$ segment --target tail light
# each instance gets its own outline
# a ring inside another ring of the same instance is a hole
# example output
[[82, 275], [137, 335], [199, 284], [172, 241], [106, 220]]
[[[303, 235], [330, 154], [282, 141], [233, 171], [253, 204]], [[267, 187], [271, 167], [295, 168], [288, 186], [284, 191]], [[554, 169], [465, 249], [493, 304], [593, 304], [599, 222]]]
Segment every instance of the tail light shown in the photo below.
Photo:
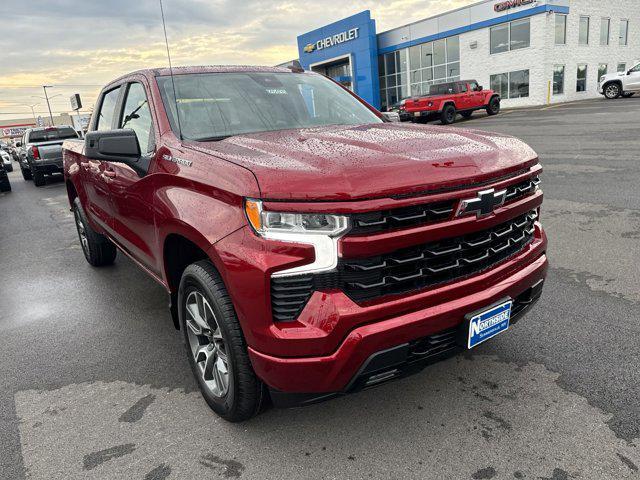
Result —
[[32, 146], [31, 149], [32, 155], [35, 160], [40, 159], [40, 157], [39, 150], [37, 146]]

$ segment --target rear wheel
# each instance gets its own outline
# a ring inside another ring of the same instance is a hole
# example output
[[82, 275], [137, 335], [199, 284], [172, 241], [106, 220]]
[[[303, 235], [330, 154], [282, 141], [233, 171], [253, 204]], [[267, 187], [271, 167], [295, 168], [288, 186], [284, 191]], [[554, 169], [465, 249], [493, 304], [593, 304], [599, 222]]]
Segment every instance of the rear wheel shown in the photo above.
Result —
[[622, 93], [620, 85], [617, 83], [610, 83], [604, 87], [604, 97], [610, 100], [619, 98]]
[[21, 168], [22, 175], [25, 181], [33, 180], [32, 179], [32, 174], [31, 170], [25, 169], [21, 166], [20, 168]]
[[203, 396], [210, 408], [223, 418], [232, 422], [244, 421], [256, 415], [259, 411], [263, 400], [265, 388], [254, 372], [249, 359], [246, 343], [232, 303], [221, 278], [216, 270], [209, 261], [204, 260], [192, 264], [185, 269], [180, 284], [178, 295], [179, 314], [187, 353], [191, 368]]
[[447, 125], [451, 124], [455, 122], [456, 112], [456, 108], [451, 104], [447, 104], [443, 109], [441, 113], [441, 122], [443, 125]]
[[36, 170], [32, 171], [33, 181], [35, 186], [38, 187], [44, 186], [46, 182], [44, 173]]
[[490, 99], [489, 103], [487, 106], [486, 110], [488, 115], [496, 115], [499, 113], [500, 109], [500, 100], [498, 97], [494, 96], [494, 97]]
[[98, 267], [112, 264], [116, 258], [117, 252], [116, 247], [104, 236], [94, 231], [89, 224], [81, 204], [79, 198], [74, 199], [74, 216], [78, 234], [82, 249], [86, 259], [92, 266]]

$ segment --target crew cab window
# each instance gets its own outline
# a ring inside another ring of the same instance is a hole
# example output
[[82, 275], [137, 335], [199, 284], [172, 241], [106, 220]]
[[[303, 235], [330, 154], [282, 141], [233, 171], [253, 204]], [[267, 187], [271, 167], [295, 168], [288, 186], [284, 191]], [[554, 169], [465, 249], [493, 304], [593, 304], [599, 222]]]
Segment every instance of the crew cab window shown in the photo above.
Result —
[[139, 83], [131, 83], [128, 90], [124, 106], [124, 110], [121, 118], [119, 128], [129, 128], [135, 131], [140, 146], [140, 150], [143, 154], [153, 151], [154, 147], [152, 123], [152, 119], [149, 106], [144, 87]]
[[477, 82], [470, 82], [470, 91], [479, 91], [479, 86]]
[[640, 64], [637, 65], [629, 70], [629, 73], [635, 73], [640, 72]]
[[458, 88], [458, 93], [466, 93], [467, 91], [467, 85], [463, 83], [459, 83], [461, 84], [457, 84]]
[[450, 83], [439, 84], [430, 86], [429, 95], [444, 95], [451, 94], [455, 93], [455, 89], [454, 84]]
[[174, 77], [177, 101], [174, 97], [171, 76], [162, 76], [157, 79], [163, 101], [174, 132], [181, 134], [184, 139], [203, 141], [216, 140], [233, 135], [329, 125], [345, 125], [382, 123], [381, 119], [356, 98], [335, 83], [320, 75], [307, 73], [253, 72], [241, 73], [221, 73], [187, 74]]
[[104, 94], [101, 104], [98, 116], [97, 130], [111, 130], [115, 113], [115, 109], [120, 92], [120, 87], [116, 88]]

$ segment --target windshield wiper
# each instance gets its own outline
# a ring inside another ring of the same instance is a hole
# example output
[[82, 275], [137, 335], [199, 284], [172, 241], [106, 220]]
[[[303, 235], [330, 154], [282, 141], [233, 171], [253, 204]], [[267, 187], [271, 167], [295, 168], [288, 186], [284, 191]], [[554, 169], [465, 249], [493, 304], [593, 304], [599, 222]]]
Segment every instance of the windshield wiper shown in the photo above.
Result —
[[216, 136], [197, 138], [193, 140], [201, 142], [216, 141], [220, 141], [231, 137], [234, 135], [218, 135], [220, 136]]

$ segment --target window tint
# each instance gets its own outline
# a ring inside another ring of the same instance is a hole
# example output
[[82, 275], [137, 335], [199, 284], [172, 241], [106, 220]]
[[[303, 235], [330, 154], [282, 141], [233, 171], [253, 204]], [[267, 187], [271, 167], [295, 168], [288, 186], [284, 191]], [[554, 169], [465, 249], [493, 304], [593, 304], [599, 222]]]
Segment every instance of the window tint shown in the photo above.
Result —
[[97, 130], [111, 130], [116, 106], [120, 91], [120, 87], [108, 92], [103, 96], [98, 119]]
[[587, 67], [586, 63], [581, 65], [578, 65], [577, 70], [577, 77], [576, 92], [582, 92], [586, 91], [587, 79]]
[[466, 93], [467, 91], [467, 85], [464, 83], [459, 83], [458, 85], [457, 83], [458, 93]]
[[493, 54], [498, 53], [505, 52], [509, 50], [509, 28], [508, 24], [503, 24], [490, 28], [490, 53]]
[[579, 44], [583, 45], [587, 45], [589, 42], [589, 25], [590, 21], [589, 17], [581, 16], [579, 20]]
[[478, 83], [474, 81], [475, 82], [470, 82], [469, 86], [471, 91], [477, 91], [478, 89]]
[[41, 130], [34, 130], [30, 132], [29, 137], [29, 142], [43, 142], [48, 141], [68, 139], [77, 138], [77, 134], [73, 128], [69, 127], [51, 127]]
[[553, 95], [559, 95], [564, 93], [564, 87], [565, 67], [559, 65], [554, 67], [553, 78]]
[[144, 88], [140, 83], [132, 83], [129, 87], [127, 94], [120, 126], [120, 128], [130, 128], [134, 130], [138, 139], [141, 153], [147, 153], [153, 150], [154, 146], [153, 137], [152, 120], [150, 111]]
[[624, 46], [628, 45], [628, 30], [629, 22], [630, 21], [622, 19], [620, 23], [619, 36], [619, 45]]
[[567, 15], [557, 14], [555, 16], [555, 45], [562, 45], [566, 44], [566, 25]]
[[604, 46], [609, 45], [610, 27], [610, 19], [608, 18], [602, 18], [601, 20], [600, 39], [600, 45]]
[[525, 19], [511, 22], [510, 33], [510, 49], [513, 50], [530, 47], [530, 19]]
[[640, 64], [639, 64], [634, 67], [630, 69], [630, 73], [631, 72], [635, 73], [640, 72]]

